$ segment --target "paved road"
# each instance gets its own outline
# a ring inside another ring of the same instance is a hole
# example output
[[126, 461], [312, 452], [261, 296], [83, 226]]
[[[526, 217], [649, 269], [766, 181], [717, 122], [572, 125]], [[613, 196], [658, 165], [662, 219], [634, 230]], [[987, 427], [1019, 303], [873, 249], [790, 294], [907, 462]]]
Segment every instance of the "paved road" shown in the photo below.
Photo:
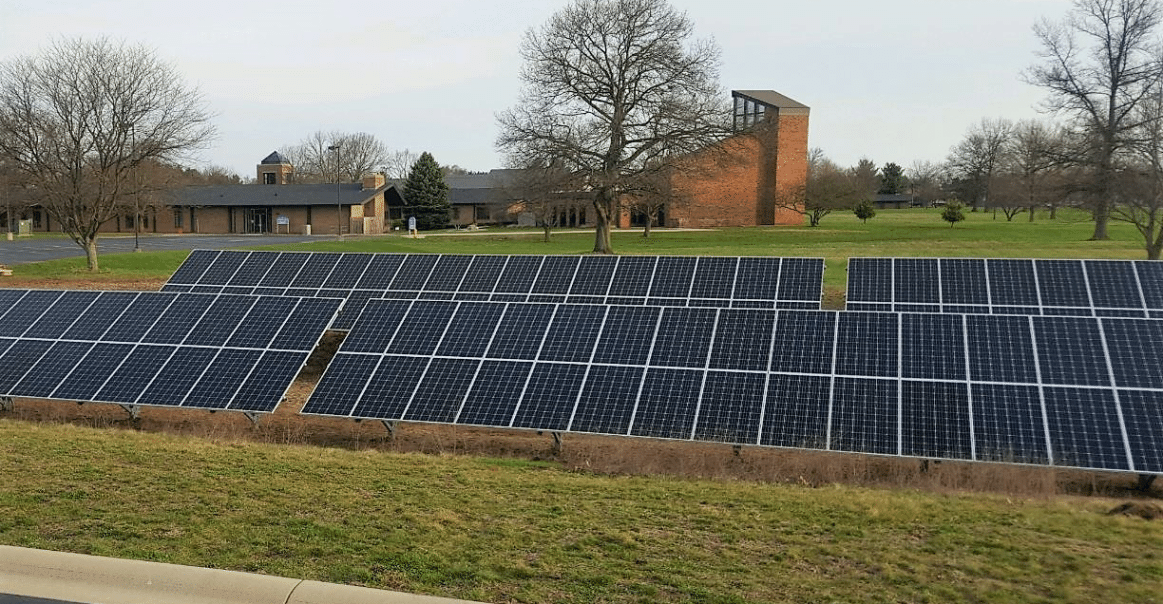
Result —
[[[140, 246], [143, 251], [198, 249], [220, 249], [294, 243], [330, 239], [325, 236], [277, 235], [148, 235], [140, 237]], [[13, 241], [8, 241], [0, 234], [0, 264], [9, 266], [55, 259], [84, 256], [83, 250], [70, 239], [63, 237], [35, 237], [17, 238]], [[98, 238], [99, 254], [131, 252], [134, 247], [134, 237], [119, 236]]]
[[12, 595], [4, 594], [0, 594], [0, 604], [77, 604], [63, 601]]

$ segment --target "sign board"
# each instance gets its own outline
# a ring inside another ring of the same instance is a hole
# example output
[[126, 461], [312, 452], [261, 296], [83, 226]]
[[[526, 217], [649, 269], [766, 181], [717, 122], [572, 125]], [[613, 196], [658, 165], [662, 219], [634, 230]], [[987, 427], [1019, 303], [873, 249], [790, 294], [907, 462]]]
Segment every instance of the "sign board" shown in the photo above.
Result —
[[281, 214], [276, 216], [276, 224], [279, 226], [289, 226], [290, 222], [289, 217]]
[[417, 230], [416, 222], [416, 218], [413, 216], [408, 218], [408, 227], [409, 231], [413, 231]]

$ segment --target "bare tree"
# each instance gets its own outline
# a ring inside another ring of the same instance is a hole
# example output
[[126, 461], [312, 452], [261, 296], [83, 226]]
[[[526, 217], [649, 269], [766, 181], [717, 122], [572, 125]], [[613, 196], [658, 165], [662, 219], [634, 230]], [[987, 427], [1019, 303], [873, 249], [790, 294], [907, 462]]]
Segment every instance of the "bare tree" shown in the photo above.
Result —
[[66, 234], [85, 250], [90, 271], [98, 271], [97, 242], [100, 226], [116, 214], [135, 168], [149, 159], [169, 160], [206, 143], [214, 135], [203, 97], [196, 89], [187, 87], [174, 67], [159, 60], [150, 49], [102, 40], [69, 39], [56, 42], [40, 55], [20, 57], [0, 65], [0, 150], [23, 176], [38, 201]]
[[[293, 181], [303, 183], [335, 183], [337, 178], [349, 182], [358, 182], [364, 176], [388, 164], [390, 157], [384, 145], [373, 135], [364, 132], [350, 133], [316, 131], [296, 144], [285, 146], [281, 153], [294, 167]], [[411, 164], [404, 171], [405, 178]]]
[[1132, 224], [1143, 238], [1146, 253], [1149, 260], [1159, 260], [1163, 249], [1163, 86], [1160, 86], [1151, 97], [1146, 98], [1136, 109], [1138, 126], [1133, 158], [1122, 172], [1119, 181], [1121, 195], [1111, 208], [1111, 219]]
[[940, 198], [942, 194], [942, 187], [945, 179], [946, 167], [942, 164], [925, 161], [914, 161], [906, 172], [909, 191], [915, 200], [928, 204]]
[[419, 157], [419, 153], [414, 153], [407, 149], [388, 152], [385, 157], [384, 166], [385, 177], [389, 179], [398, 180], [406, 179], [410, 171], [412, 165], [416, 162]]
[[719, 48], [711, 41], [692, 40], [693, 23], [664, 0], [573, 0], [538, 30], [529, 29], [520, 48], [524, 63], [519, 104], [498, 116], [501, 132], [496, 145], [510, 157], [510, 165], [528, 165], [541, 161], [559, 164], [566, 170], [586, 177], [596, 215], [595, 253], [612, 253], [610, 233], [621, 199], [642, 189], [653, 174], [677, 163], [683, 155], [706, 149], [730, 132], [729, 107], [718, 83]]
[[1026, 81], [1050, 91], [1045, 105], [1048, 110], [1071, 117], [1073, 129], [1085, 134], [1074, 139], [1086, 143], [1072, 153], [1073, 160], [1087, 169], [1077, 172], [1088, 180], [1083, 188], [1095, 221], [1093, 240], [1108, 239], [1107, 227], [1118, 180], [1118, 156], [1128, 151], [1138, 121], [1135, 111], [1160, 79], [1163, 67], [1157, 52], [1159, 43], [1154, 33], [1163, 13], [1156, 0], [1075, 0], [1073, 11], [1061, 22], [1044, 21], [1035, 26], [1035, 33], [1041, 43], [1043, 63], [1027, 70]]
[[1003, 158], [1001, 190], [1005, 201], [1001, 204], [1008, 220], [1023, 211], [1028, 212], [1028, 220], [1033, 222], [1038, 207], [1055, 207], [1063, 191], [1058, 183], [1062, 173], [1059, 161], [1063, 154], [1062, 139], [1053, 129], [1038, 121], [1026, 120], [1015, 124]]
[[964, 185], [961, 193], [964, 199], [969, 201], [975, 211], [982, 207], [993, 207], [994, 181], [1001, 168], [1013, 128], [1012, 122], [1004, 119], [985, 119], [971, 127], [963, 139], [951, 150], [947, 163], [954, 176], [959, 177]]
[[[778, 207], [797, 212], [806, 217], [812, 227], [818, 226], [823, 218], [834, 210], [853, 209], [859, 202], [871, 200], [872, 193], [875, 189], [875, 179], [868, 179], [866, 173], [869, 166], [873, 166], [870, 160], [863, 159], [858, 167], [851, 169], [843, 169], [824, 156], [822, 150], [815, 148], [809, 152], [808, 176], [804, 185], [777, 195], [776, 202]], [[871, 173], [875, 178], [875, 170]]]
[[578, 205], [587, 203], [584, 185], [580, 176], [564, 169], [560, 164], [540, 163], [514, 169], [498, 192], [503, 201], [497, 200], [520, 213], [525, 213], [532, 217], [536, 225], [543, 230], [544, 241], [549, 242], [552, 229], [560, 226], [562, 215], [575, 210]]

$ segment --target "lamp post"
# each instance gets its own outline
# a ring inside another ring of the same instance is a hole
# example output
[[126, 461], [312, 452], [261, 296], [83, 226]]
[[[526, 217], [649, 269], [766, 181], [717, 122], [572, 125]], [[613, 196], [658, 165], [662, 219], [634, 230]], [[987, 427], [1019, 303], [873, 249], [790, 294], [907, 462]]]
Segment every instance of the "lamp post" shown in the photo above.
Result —
[[[141, 216], [139, 191], [140, 187], [138, 171], [138, 166], [135, 162], [132, 166], [133, 170], [134, 200], [135, 213], [134, 222], [134, 233], [135, 239], [134, 252], [141, 252], [139, 241], [139, 236]], [[131, 148], [131, 153], [136, 153], [135, 128], [132, 123], [130, 126]]]
[[338, 143], [328, 147], [328, 150], [335, 151], [337, 195], [337, 239], [341, 242], [343, 239], [342, 227], [341, 196], [340, 169], [340, 151], [341, 147]]

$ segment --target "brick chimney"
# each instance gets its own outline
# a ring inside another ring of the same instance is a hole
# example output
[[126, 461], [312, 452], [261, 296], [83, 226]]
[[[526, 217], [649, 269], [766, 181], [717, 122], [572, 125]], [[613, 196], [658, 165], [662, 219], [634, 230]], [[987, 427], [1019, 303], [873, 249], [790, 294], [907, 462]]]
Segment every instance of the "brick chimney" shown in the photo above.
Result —
[[374, 174], [365, 175], [362, 179], [362, 186], [363, 190], [372, 190], [377, 189], [385, 184], [385, 176], [381, 173], [372, 173]]

